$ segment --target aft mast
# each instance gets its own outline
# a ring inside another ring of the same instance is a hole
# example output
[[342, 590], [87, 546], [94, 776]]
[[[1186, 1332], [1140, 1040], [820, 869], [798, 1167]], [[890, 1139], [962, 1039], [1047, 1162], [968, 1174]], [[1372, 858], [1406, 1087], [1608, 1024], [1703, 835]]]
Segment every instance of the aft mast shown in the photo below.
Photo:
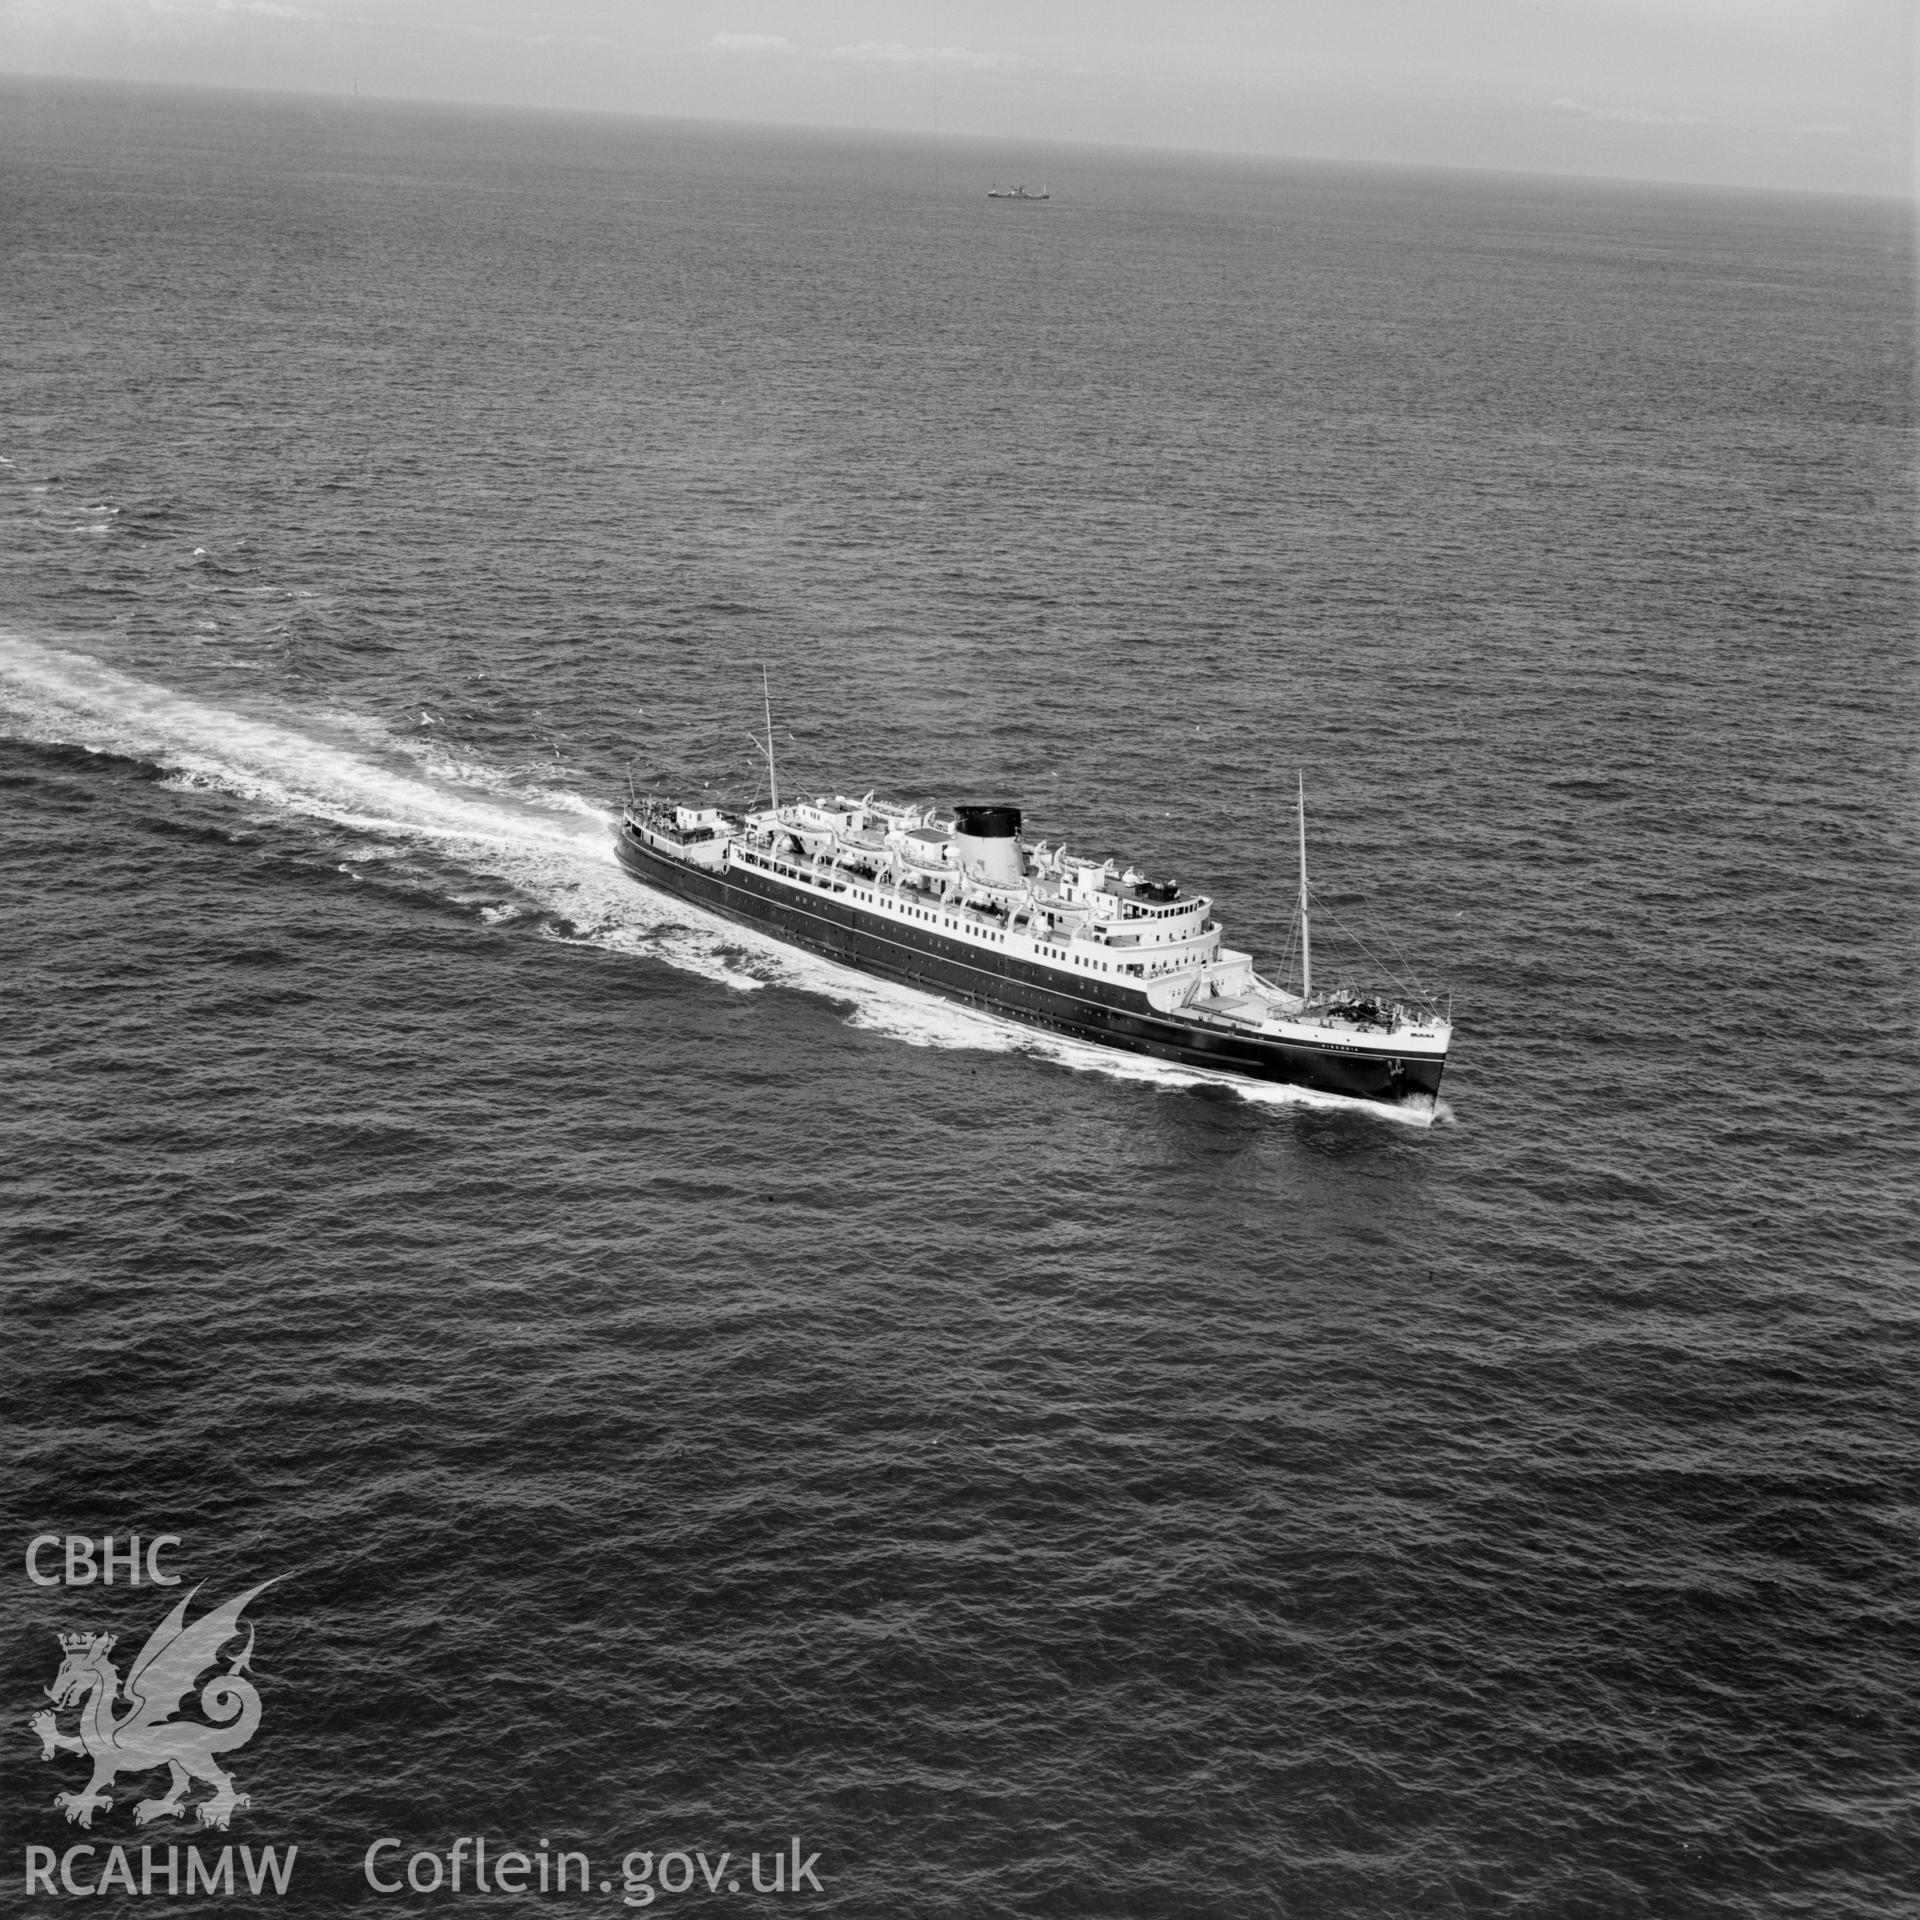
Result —
[[1304, 777], [1302, 772], [1297, 775], [1298, 781], [1300, 882], [1299, 903], [1301, 938], [1302, 1002], [1311, 999], [1310, 923], [1307, 871], [1304, 802]]

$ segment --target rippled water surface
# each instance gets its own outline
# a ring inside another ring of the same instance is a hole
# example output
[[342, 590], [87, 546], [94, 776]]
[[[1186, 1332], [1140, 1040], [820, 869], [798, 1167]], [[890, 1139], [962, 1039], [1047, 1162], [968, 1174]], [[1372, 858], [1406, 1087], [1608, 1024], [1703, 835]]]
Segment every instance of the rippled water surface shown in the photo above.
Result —
[[[299, 1846], [288, 1909], [380, 1904], [360, 1868], [368, 1842], [586, 1852], [594, 1887], [489, 1904], [616, 1910], [628, 1850], [734, 1861], [660, 1907], [758, 1905], [743, 1861], [801, 1843], [822, 1883], [774, 1902], [859, 1915], [1891, 1915], [1914, 1898], [1916, 1530], [1912, 251], [1904, 216], [1869, 204], [1057, 151], [1046, 205], [988, 203], [986, 148], [6, 83], [0, 94], [1, 1183], [14, 1429], [1, 1814], [9, 1851], [177, 1844]], [[1344, 923], [1454, 996], [1457, 1052], [1434, 1126], [1058, 1047], [793, 955], [636, 888], [610, 861], [608, 827], [627, 780], [746, 794], [762, 663], [794, 786], [1014, 799], [1038, 831], [1200, 884], [1260, 959], [1286, 941], [1293, 774], [1305, 769], [1318, 884]], [[112, 1630], [126, 1662], [164, 1610], [151, 1586], [33, 1587], [30, 1537], [169, 1532], [196, 1610], [279, 1573], [250, 1610], [262, 1727], [230, 1765], [251, 1800], [228, 1832], [133, 1825], [134, 1776], [84, 1837], [51, 1804], [85, 1772], [27, 1734], [69, 1629]]]

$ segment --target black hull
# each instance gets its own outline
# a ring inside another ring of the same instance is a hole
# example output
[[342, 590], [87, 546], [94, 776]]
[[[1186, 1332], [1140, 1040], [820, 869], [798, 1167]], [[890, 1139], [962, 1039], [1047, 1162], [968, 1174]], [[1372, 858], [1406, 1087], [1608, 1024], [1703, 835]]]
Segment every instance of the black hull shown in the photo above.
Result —
[[1048, 1032], [1197, 1069], [1390, 1104], [1438, 1095], [1445, 1062], [1415, 1055], [1395, 1061], [1333, 1045], [1309, 1046], [1223, 1029], [1215, 1031], [1156, 1013], [1126, 988], [1089, 980], [1064, 988], [1050, 969], [1006, 955], [983, 956], [973, 945], [924, 929], [883, 922], [839, 898], [798, 897], [750, 868], [714, 874], [658, 853], [623, 826], [615, 846], [621, 865], [646, 884], [835, 962]]

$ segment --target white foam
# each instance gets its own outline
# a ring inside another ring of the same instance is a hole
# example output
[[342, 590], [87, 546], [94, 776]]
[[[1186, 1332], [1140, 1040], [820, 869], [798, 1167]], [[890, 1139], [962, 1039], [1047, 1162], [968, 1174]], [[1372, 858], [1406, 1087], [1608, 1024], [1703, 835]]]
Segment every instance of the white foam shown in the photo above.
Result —
[[97, 661], [0, 631], [0, 704], [17, 736], [147, 760], [165, 770], [164, 786], [221, 790], [266, 809], [270, 816], [300, 815], [364, 835], [433, 847], [525, 889], [535, 901], [594, 922], [616, 916], [621, 905], [656, 898], [622, 883], [611, 852], [611, 816], [572, 795], [559, 807], [522, 792], [494, 791], [407, 767], [382, 750], [376, 727], [348, 739], [324, 717], [277, 716], [209, 702], [121, 672]]
[[1392, 1107], [1193, 1070], [1043, 1033], [815, 957], [632, 881], [613, 856], [614, 815], [574, 790], [539, 784], [440, 742], [400, 733], [360, 714], [270, 715], [214, 704], [0, 629], [0, 709], [15, 736], [145, 760], [165, 769], [164, 788], [228, 792], [272, 818], [295, 816], [326, 823], [350, 836], [334, 855], [340, 872], [360, 880], [363, 868], [411, 848], [433, 850], [468, 870], [506, 882], [521, 899], [510, 903], [450, 880], [446, 896], [495, 925], [542, 910], [562, 925], [541, 929], [548, 937], [647, 957], [743, 992], [775, 983], [851, 1004], [850, 1023], [916, 1046], [997, 1052], [1024, 1051], [1072, 1069], [1174, 1089], [1219, 1084], [1249, 1102], [1356, 1110], [1414, 1125], [1432, 1124], [1434, 1108]]

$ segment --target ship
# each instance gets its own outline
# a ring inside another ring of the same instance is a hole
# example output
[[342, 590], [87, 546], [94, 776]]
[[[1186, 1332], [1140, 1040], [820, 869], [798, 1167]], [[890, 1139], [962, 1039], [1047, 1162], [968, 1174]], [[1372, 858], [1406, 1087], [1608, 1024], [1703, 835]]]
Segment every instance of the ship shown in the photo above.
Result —
[[1004, 189], [996, 184], [989, 189], [987, 197], [993, 199], [1027, 201], [1048, 201], [1051, 193], [1045, 185], [1034, 191], [1021, 183]]
[[636, 880], [814, 955], [1040, 1031], [1165, 1062], [1206, 1075], [1300, 1087], [1358, 1100], [1403, 1104], [1436, 1102], [1451, 1045], [1451, 1008], [1409, 986], [1314, 985], [1304, 783], [1299, 781], [1299, 887], [1295, 914], [1298, 990], [1263, 977], [1248, 954], [1228, 947], [1211, 897], [1107, 858], [1095, 860], [1026, 836], [1021, 809], [1003, 802], [907, 803], [838, 794], [780, 800], [770, 710], [764, 744], [767, 805], [738, 810], [631, 791], [617, 827], [616, 858]]

